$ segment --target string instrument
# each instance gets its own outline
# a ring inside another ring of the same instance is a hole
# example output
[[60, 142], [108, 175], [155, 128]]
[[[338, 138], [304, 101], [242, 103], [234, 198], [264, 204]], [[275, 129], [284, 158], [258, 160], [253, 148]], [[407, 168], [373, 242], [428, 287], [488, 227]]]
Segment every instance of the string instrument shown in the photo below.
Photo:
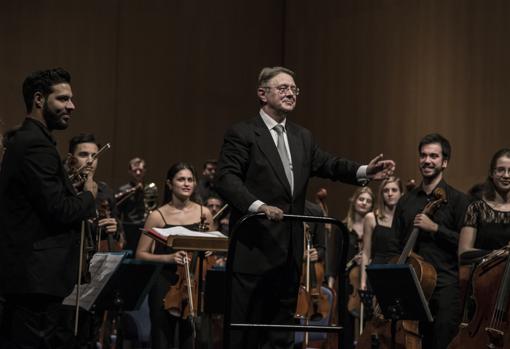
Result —
[[[178, 265], [176, 273], [178, 279], [176, 284], [170, 286], [163, 300], [164, 309], [174, 316], [179, 318], [191, 320], [194, 339], [196, 336], [196, 319], [198, 314], [197, 307], [199, 295], [201, 303], [200, 311], [203, 311], [203, 295], [199, 288], [198, 281], [200, 273], [200, 266], [198, 253], [194, 253], [188, 252], [184, 259], [183, 265]], [[202, 267], [202, 283], [205, 279], [205, 271], [215, 265], [215, 257], [211, 255], [204, 259]], [[205, 215], [202, 215], [198, 231], [208, 231], [208, 226]]]
[[[116, 237], [112, 234], [107, 233], [102, 227], [97, 226], [96, 240], [97, 242], [97, 250], [100, 252], [115, 252], [122, 251], [123, 247], [123, 243], [119, 240], [121, 239], [120, 234]], [[112, 218], [111, 213], [110, 205], [107, 199], [103, 199], [105, 200], [101, 200], [97, 209], [97, 222], [102, 219], [108, 218]], [[106, 235], [106, 239], [101, 239], [103, 235]]]
[[[75, 317], [74, 336], [78, 334], [80, 300], [81, 294], [81, 285], [87, 283], [91, 283], [90, 263], [96, 251], [89, 224], [84, 219], [81, 225], [79, 262], [77, 276], [77, 286], [75, 312]], [[107, 149], [110, 149], [110, 143], [107, 143], [84, 164], [80, 167], [76, 169], [76, 158], [72, 157], [69, 160], [65, 165], [65, 168], [68, 173], [68, 178], [75, 190], [79, 191], [83, 190], [83, 187], [89, 176], [83, 171], [97, 159], [101, 152]]]
[[[335, 237], [330, 223], [325, 223], [324, 228], [326, 236], [326, 261], [335, 260], [336, 262], [336, 248]], [[330, 325], [336, 326], [339, 323], [337, 306], [337, 296], [336, 289], [338, 289], [338, 280], [336, 277], [332, 288], [328, 287], [332, 294]], [[328, 194], [326, 188], [320, 188], [316, 194], [316, 202], [321, 209], [324, 216], [329, 217], [329, 211], [326, 203], [326, 199]], [[330, 332], [327, 335], [327, 348], [338, 348], [338, 334]]]
[[[426, 299], [429, 300], [434, 290], [437, 278], [437, 274], [433, 266], [422, 258], [413, 252], [419, 233], [419, 228], [415, 227], [411, 233], [398, 260], [392, 259], [390, 263], [402, 264], [407, 263], [411, 265], [415, 271], [424, 293]], [[376, 305], [374, 310], [372, 319], [368, 322], [363, 333], [358, 340], [357, 348], [369, 348], [375, 341], [380, 349], [392, 348], [391, 327], [390, 320], [384, 319], [379, 305]], [[397, 323], [396, 336], [395, 340], [396, 348], [404, 349], [421, 349], [421, 337], [419, 333], [419, 321], [402, 320]], [[438, 208], [443, 204], [447, 202], [446, 194], [444, 190], [440, 188], [436, 188], [433, 193], [435, 200], [428, 203], [421, 213], [431, 217]]]
[[471, 321], [465, 326], [460, 326], [458, 334], [447, 348], [453, 349], [460, 348], [472, 349], [470, 348], [506, 348], [510, 347], [510, 320], [509, 316], [510, 306], [510, 244], [503, 248], [492, 252], [484, 258], [474, 271], [472, 279], [473, 294], [476, 306], [475, 312]]
[[298, 296], [298, 304], [296, 309], [295, 318], [302, 319], [307, 319], [313, 321], [319, 321], [328, 316], [330, 311], [330, 305], [326, 296], [321, 292], [322, 281], [324, 278], [324, 265], [320, 262], [310, 260], [310, 251], [312, 248], [312, 238], [309, 225], [304, 223], [306, 244], [305, 252], [307, 256], [303, 264], [303, 272], [301, 276], [301, 281]]
[[[355, 317], [355, 325], [356, 329], [355, 334], [355, 339], [357, 339], [359, 335], [361, 335], [363, 331], [364, 317], [364, 304], [361, 300], [359, 291], [361, 288], [361, 266], [354, 261], [355, 256], [348, 264], [346, 270], [348, 273], [348, 277], [352, 292], [349, 295], [347, 304], [347, 308], [350, 314]], [[357, 252], [362, 251], [362, 246], [363, 240], [358, 238], [357, 241]]]
[[[306, 255], [303, 267], [303, 271], [300, 284], [296, 309], [295, 314], [295, 318], [304, 320], [306, 325], [311, 321], [319, 321], [328, 317], [331, 307], [326, 295], [321, 291], [322, 283], [324, 279], [324, 264], [317, 261], [311, 261], [312, 237], [309, 224], [304, 223], [305, 239], [305, 251]], [[308, 348], [308, 332], [304, 332], [303, 348]]]

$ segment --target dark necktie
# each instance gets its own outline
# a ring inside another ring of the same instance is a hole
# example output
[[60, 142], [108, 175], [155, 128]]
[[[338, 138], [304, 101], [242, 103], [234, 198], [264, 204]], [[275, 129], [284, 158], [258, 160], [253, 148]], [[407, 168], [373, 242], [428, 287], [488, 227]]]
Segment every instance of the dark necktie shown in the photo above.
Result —
[[291, 191], [292, 193], [293, 189], [293, 175], [284, 138], [284, 127], [279, 124], [274, 126], [274, 130], [278, 133], [277, 142], [277, 149], [281, 159], [285, 172], [287, 178], [290, 185]]

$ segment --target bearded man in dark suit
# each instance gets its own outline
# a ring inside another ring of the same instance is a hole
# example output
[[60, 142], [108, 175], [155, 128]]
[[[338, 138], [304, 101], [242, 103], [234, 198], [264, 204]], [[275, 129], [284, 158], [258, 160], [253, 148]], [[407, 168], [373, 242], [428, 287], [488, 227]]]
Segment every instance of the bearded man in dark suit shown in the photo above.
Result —
[[21, 126], [9, 136], [0, 174], [0, 289], [7, 301], [0, 342], [5, 348], [56, 348], [65, 347], [56, 334], [60, 308], [63, 298], [70, 294], [76, 282], [79, 258], [80, 222], [95, 213], [95, 198], [98, 188], [91, 175], [87, 178], [82, 192], [77, 194], [64, 169], [51, 131], [67, 129], [74, 108], [69, 72], [58, 68], [33, 73], [24, 80], [23, 89], [27, 115]]
[[[316, 176], [353, 184], [364, 184], [370, 179], [383, 179], [393, 171], [395, 164], [390, 160], [382, 160], [382, 154], [373, 159], [366, 167], [355, 162], [333, 156], [321, 150], [315, 142], [309, 130], [287, 120], [287, 116], [295, 107], [299, 90], [294, 81], [294, 72], [282, 67], [263, 68], [260, 74], [257, 93], [262, 106], [256, 118], [235, 125], [226, 132], [218, 166], [216, 188], [220, 195], [232, 206], [231, 228], [242, 215], [252, 212], [263, 212], [269, 220], [253, 221], [243, 229], [238, 243], [234, 260], [232, 288], [232, 322], [286, 324], [293, 323], [303, 251], [303, 229], [301, 223], [279, 222], [285, 214], [303, 214], [309, 177]], [[230, 348], [293, 348], [293, 332], [241, 331], [236, 330], [231, 333]]]

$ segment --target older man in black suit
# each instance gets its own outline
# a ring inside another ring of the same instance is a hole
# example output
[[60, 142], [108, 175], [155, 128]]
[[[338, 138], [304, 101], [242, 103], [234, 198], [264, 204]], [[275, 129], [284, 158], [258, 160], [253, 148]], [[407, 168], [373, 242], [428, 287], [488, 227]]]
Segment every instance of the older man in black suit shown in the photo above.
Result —
[[61, 68], [34, 72], [23, 82], [23, 93], [28, 115], [21, 126], [8, 140], [0, 174], [0, 287], [7, 301], [6, 312], [2, 328], [3, 346], [10, 348], [58, 348], [64, 346], [56, 335], [57, 324], [61, 302], [72, 290], [76, 282], [79, 257], [79, 236], [80, 222], [94, 214], [97, 186], [92, 177], [88, 177], [81, 193], [77, 194], [64, 169], [51, 132], [67, 128], [74, 107], [69, 74]]
[[[294, 72], [282, 67], [263, 68], [259, 77], [258, 96], [262, 106], [258, 116], [251, 120], [239, 123], [227, 131], [219, 160], [217, 178], [217, 190], [233, 208], [231, 227], [240, 216], [252, 212], [263, 212], [269, 220], [254, 222], [245, 228], [237, 246], [234, 265], [234, 277], [232, 285], [232, 322], [270, 323], [292, 323], [296, 302], [300, 269], [303, 253], [303, 229], [300, 223], [277, 223], [285, 214], [303, 214], [307, 185], [310, 177], [317, 176], [352, 184], [358, 184], [372, 178], [379, 179], [385, 177], [394, 170], [394, 161], [382, 159], [381, 154], [364, 167], [352, 161], [335, 157], [320, 149], [308, 130], [287, 120], [287, 115], [294, 109], [299, 91], [294, 81]], [[281, 332], [232, 331], [231, 348], [291, 348], [293, 344], [292, 333]]]

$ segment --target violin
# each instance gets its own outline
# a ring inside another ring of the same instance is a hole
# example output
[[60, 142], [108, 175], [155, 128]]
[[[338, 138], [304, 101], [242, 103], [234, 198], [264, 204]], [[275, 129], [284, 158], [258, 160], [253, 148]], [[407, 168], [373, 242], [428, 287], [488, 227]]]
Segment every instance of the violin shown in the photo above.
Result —
[[487, 255], [475, 269], [472, 278], [473, 295], [475, 300], [476, 308], [472, 320], [466, 325], [460, 326], [459, 332], [447, 348], [453, 349], [462, 348], [470, 349], [473, 348], [510, 348], [510, 261], [509, 257], [510, 251], [510, 244], [501, 249], [496, 250]]
[[[305, 325], [312, 321], [319, 321], [328, 316], [331, 310], [331, 306], [326, 296], [321, 289], [324, 278], [324, 264], [317, 261], [311, 261], [310, 254], [312, 247], [312, 236], [309, 225], [304, 223], [306, 246], [305, 251], [306, 255], [303, 267], [303, 271], [300, 284], [296, 309], [295, 314], [295, 318], [305, 320]], [[308, 348], [308, 331], [304, 335], [303, 347]]]
[[[427, 262], [420, 256], [412, 252], [416, 243], [419, 233], [419, 228], [414, 228], [409, 237], [400, 256], [396, 259], [390, 260], [390, 263], [402, 264], [407, 263], [411, 265], [415, 271], [424, 293], [426, 299], [429, 300], [434, 290], [437, 279], [437, 273], [433, 266]], [[377, 347], [383, 349], [392, 348], [391, 327], [390, 320], [384, 319], [379, 305], [377, 305], [374, 310], [372, 319], [367, 324], [363, 333], [358, 340], [357, 348], [367, 348], [377, 341]], [[403, 349], [421, 349], [421, 337], [419, 333], [419, 321], [402, 320], [397, 323], [395, 343], [396, 348]], [[440, 188], [436, 188], [433, 193], [436, 199], [428, 203], [423, 210], [422, 213], [431, 217], [438, 208], [443, 204], [447, 202], [446, 194], [444, 190]]]
[[[116, 234], [119, 236], [114, 237], [115, 234], [111, 234], [106, 232], [102, 227], [97, 226], [96, 240], [97, 242], [97, 250], [100, 252], [115, 252], [122, 251], [123, 245], [120, 234]], [[110, 205], [107, 199], [101, 200], [97, 209], [97, 217], [96, 219], [97, 223], [102, 219], [108, 218], [112, 218], [111, 212]], [[103, 235], [106, 235], [106, 239], [102, 239]]]
[[312, 248], [312, 239], [309, 225], [305, 223], [305, 230], [306, 248], [305, 250], [306, 256], [303, 267], [303, 272], [301, 278], [301, 283], [298, 294], [298, 305], [296, 309], [295, 318], [302, 319], [308, 319], [314, 321], [319, 321], [328, 316], [330, 311], [330, 305], [326, 296], [321, 292], [322, 281], [324, 278], [324, 268], [323, 263], [310, 260], [310, 251]]
[[[187, 252], [183, 265], [178, 265], [176, 273], [177, 277], [177, 283], [170, 286], [163, 300], [164, 309], [168, 311], [173, 316], [184, 319], [190, 319], [193, 329], [193, 337], [196, 338], [196, 320], [198, 313], [203, 311], [203, 292], [199, 288], [199, 284], [200, 266], [198, 252]], [[206, 271], [216, 264], [215, 256], [211, 255], [203, 259], [202, 270], [202, 284], [205, 280]], [[205, 215], [202, 215], [198, 231], [205, 231], [209, 230]], [[200, 310], [196, 307], [200, 296]]]

